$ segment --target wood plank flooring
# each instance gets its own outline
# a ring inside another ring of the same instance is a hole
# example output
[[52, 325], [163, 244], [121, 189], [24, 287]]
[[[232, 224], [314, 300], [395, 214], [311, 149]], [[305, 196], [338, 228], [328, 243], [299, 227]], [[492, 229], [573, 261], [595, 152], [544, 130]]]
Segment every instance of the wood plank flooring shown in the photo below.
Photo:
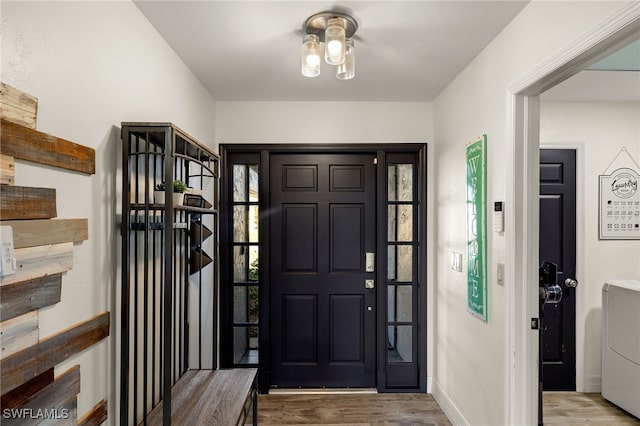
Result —
[[[364, 394], [281, 394], [259, 395], [258, 412], [258, 421], [261, 426], [290, 425], [332, 425], [336, 426], [399, 425], [452, 425], [430, 394]], [[594, 426], [633, 425], [640, 426], [639, 420], [607, 401], [598, 393], [554, 392], [544, 392], [544, 425], [549, 426]]]
[[545, 392], [543, 396], [544, 406], [544, 422], [545, 426], [551, 426], [555, 425], [570, 426], [587, 425], [591, 426], [630, 425], [640, 425], [640, 420], [634, 417], [603, 398], [600, 393], [554, 392]]
[[376, 424], [393, 425], [452, 425], [430, 394], [355, 394], [307, 394], [285, 395], [281, 394], [259, 395], [258, 410], [258, 424], [262, 426], [289, 425], [342, 425], [363, 426]]

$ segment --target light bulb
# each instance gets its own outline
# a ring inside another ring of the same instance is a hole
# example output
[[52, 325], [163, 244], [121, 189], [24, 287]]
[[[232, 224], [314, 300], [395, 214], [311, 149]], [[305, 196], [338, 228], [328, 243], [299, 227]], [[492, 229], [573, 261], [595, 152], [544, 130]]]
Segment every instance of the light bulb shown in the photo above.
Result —
[[336, 78], [343, 80], [348, 80], [354, 78], [355, 74], [355, 60], [354, 43], [352, 39], [346, 39], [345, 59], [344, 63], [338, 66], [336, 74]]
[[317, 67], [320, 63], [320, 56], [316, 54], [310, 54], [306, 56], [306, 64], [310, 67]]
[[321, 49], [319, 37], [314, 34], [308, 34], [304, 36], [302, 47], [301, 66], [301, 74], [307, 77], [317, 77], [320, 73], [321, 54]]
[[339, 65], [343, 63], [345, 59], [345, 23], [343, 18], [331, 18], [327, 20], [327, 24], [325, 32], [325, 41], [326, 45], [325, 54], [325, 62], [331, 65]]

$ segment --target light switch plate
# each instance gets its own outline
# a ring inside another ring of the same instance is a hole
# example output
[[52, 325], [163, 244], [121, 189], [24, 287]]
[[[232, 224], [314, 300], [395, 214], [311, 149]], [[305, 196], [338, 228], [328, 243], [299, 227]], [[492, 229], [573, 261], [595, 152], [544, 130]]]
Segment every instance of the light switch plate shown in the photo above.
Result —
[[506, 266], [502, 263], [498, 263], [497, 266], [497, 275], [496, 273], [497, 279], [497, 284], [501, 286], [504, 286], [504, 266]]
[[456, 252], [451, 252], [451, 258], [450, 263], [451, 269], [458, 272], [462, 272], [462, 253]]

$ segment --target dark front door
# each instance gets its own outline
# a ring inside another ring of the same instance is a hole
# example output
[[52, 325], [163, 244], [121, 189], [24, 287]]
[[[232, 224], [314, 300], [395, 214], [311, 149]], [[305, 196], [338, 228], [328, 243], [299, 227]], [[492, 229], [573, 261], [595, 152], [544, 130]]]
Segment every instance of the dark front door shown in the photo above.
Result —
[[271, 382], [272, 386], [333, 387], [375, 387], [375, 289], [365, 288], [365, 280], [376, 278], [374, 272], [365, 272], [366, 252], [374, 253], [376, 240], [374, 155], [352, 154], [272, 154], [270, 164], [270, 202], [271, 338]]
[[558, 283], [564, 288], [562, 301], [558, 304], [546, 304], [544, 310], [543, 351], [543, 390], [576, 390], [575, 353], [575, 319], [576, 297], [575, 288], [566, 288], [563, 283], [568, 278], [575, 278], [576, 256], [576, 163], [575, 150], [555, 149], [542, 149], [540, 153], [540, 232], [539, 257], [540, 261], [547, 260], [558, 265]]

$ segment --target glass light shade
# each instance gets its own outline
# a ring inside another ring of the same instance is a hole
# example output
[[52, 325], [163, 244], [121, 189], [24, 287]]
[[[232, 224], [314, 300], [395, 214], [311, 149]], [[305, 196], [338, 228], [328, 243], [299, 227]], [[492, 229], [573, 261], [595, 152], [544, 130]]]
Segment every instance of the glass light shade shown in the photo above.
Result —
[[346, 41], [345, 60], [342, 64], [338, 65], [336, 76], [339, 79], [344, 80], [348, 80], [354, 78], [355, 74], [355, 60], [354, 43], [352, 39], [347, 39]]
[[345, 59], [345, 49], [346, 41], [344, 21], [340, 18], [331, 18], [327, 20], [327, 26], [325, 32], [325, 62], [331, 65], [339, 65], [343, 63]]
[[301, 66], [301, 74], [307, 77], [317, 77], [320, 73], [320, 67], [322, 55], [321, 47], [319, 37], [314, 34], [308, 34], [304, 36], [302, 47]]

